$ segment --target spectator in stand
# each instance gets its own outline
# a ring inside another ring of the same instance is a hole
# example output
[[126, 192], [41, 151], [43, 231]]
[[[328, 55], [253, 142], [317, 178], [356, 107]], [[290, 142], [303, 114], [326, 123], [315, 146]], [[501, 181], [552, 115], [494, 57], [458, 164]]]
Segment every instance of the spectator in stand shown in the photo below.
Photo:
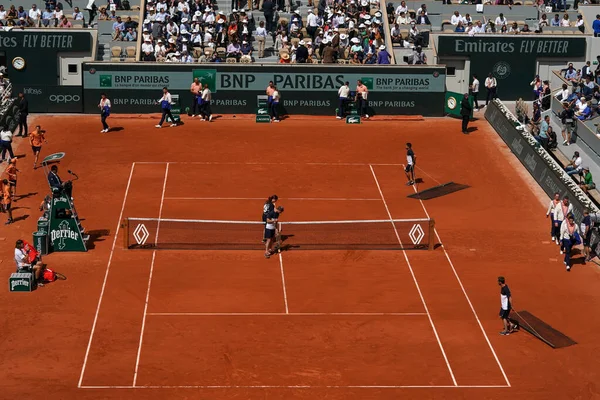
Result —
[[567, 83], [562, 85], [562, 90], [561, 90], [557, 93], [555, 97], [559, 100], [561, 101], [565, 101], [569, 98], [570, 94]]
[[569, 176], [578, 174], [583, 171], [582, 158], [577, 150], [575, 151], [571, 160], [567, 166], [566, 165], [565, 170]]
[[552, 19], [550, 23], [551, 27], [557, 27], [561, 26], [561, 22], [559, 14], [555, 14], [554, 18]]
[[586, 61], [586, 64], [582, 67], [581, 72], [582, 70], [582, 77], [584, 78], [589, 76], [590, 77], [593, 79], [593, 75], [591, 69], [591, 63], [590, 61]]
[[296, 63], [305, 63], [308, 61], [309, 57], [309, 52], [307, 47], [305, 46], [306, 44], [304, 40], [299, 41], [299, 46], [296, 50]]
[[462, 21], [459, 21], [455, 29], [455, 32], [459, 33], [463, 33], [465, 32], [465, 28]]
[[412, 65], [426, 65], [427, 63], [427, 58], [425, 54], [422, 50], [421, 46], [417, 46], [413, 49], [412, 60]]
[[581, 33], [585, 33], [585, 27], [583, 18], [581, 14], [577, 15], [577, 20], [575, 21], [575, 25]]
[[459, 24], [459, 22], [461, 22], [463, 21], [463, 17], [460, 15], [459, 11], [454, 11], [454, 12], [450, 20], [451, 24], [455, 26]]
[[529, 121], [530, 129], [531, 133], [533, 134], [539, 131], [539, 125], [541, 122], [541, 112], [539, 102], [535, 101], [533, 103], [533, 114], [531, 120]]
[[568, 14], [566, 12], [563, 16], [563, 17], [561, 20], [560, 26], [563, 27], [570, 27], [571, 25]]
[[36, 27], [40, 25], [41, 15], [41, 11], [38, 9], [36, 4], [33, 4], [31, 9], [30, 9], [28, 13], [28, 17], [32, 20], [33, 26], [35, 26]]
[[7, 11], [5, 10], [3, 5], [0, 5], [0, 20], [4, 21], [5, 20], [7, 19]]
[[247, 41], [245, 39], [242, 43], [240, 50], [242, 55], [243, 56], [247, 56], [251, 57], [253, 49], [251, 44]]
[[496, 29], [500, 29], [503, 25], [506, 26], [508, 25], [508, 22], [503, 13], [500, 13], [498, 17], [495, 20], [494, 24], [496, 28]]
[[391, 56], [387, 50], [386, 49], [385, 45], [380, 45], [379, 50], [377, 57], [377, 64], [390, 64]]
[[54, 17], [57, 22], [57, 25], [62, 20], [64, 15], [63, 11], [61, 7], [55, 7], [53, 11], [54, 11]]
[[71, 28], [72, 26], [71, 22], [64, 16], [63, 16], [59, 25], [57, 25], [61, 28]]
[[84, 19], [83, 13], [80, 11], [79, 7], [74, 7], [73, 18], [75, 21], [79, 20], [83, 21]]
[[258, 55], [259, 59], [264, 57], [265, 46], [267, 34], [264, 21], [260, 21], [259, 26], [256, 30], [256, 32], [254, 36], [257, 40], [258, 44]]
[[412, 19], [411, 18], [407, 16], [405, 12], [401, 12], [396, 18], [395, 22], [400, 25], [407, 25], [411, 23], [412, 21]]
[[589, 119], [591, 116], [591, 109], [589, 106], [588, 102], [587, 102], [584, 97], [581, 103], [581, 107], [580, 105], [578, 112], [577, 110], [575, 114], [578, 119], [583, 121], [584, 120]]
[[[266, 29], [268, 33], [272, 33], [274, 32], [273, 27], [273, 19], [275, 11], [275, 5], [273, 1], [271, 0], [264, 0], [262, 8], [266, 23]], [[321, 2], [320, 1], [319, 6], [320, 7], [321, 6]]]
[[402, 37], [398, 23], [395, 23], [390, 32], [392, 43], [402, 43], [403, 41]]
[[538, 99], [539, 97], [540, 92], [542, 88], [542, 83], [540, 78], [537, 74], [534, 79], [530, 84], [531, 87], [532, 85], [533, 95], [533, 99], [534, 101]]
[[583, 174], [583, 178], [580, 184], [579, 185], [582, 190], [586, 193], [590, 190], [594, 190], [596, 186], [593, 180], [592, 174], [590, 173], [588, 165], [582, 168]]
[[402, 0], [399, 6], [396, 8], [395, 13], [396, 15], [400, 15], [402, 13], [406, 13], [408, 12], [408, 8], [405, 1], [403, 0]]
[[562, 125], [562, 129], [563, 145], [568, 146], [571, 141], [571, 137], [575, 122], [574, 119], [574, 111], [571, 105], [568, 101], [563, 101], [563, 110], [559, 116], [561, 120]]
[[586, 98], [591, 97], [593, 93], [594, 87], [595, 89], [595, 84], [592, 80], [591, 76], [586, 74], [583, 84], [582, 92]]
[[56, 22], [54, 18], [54, 14], [50, 9], [48, 6], [43, 13], [42, 16], [42, 25], [43, 27], [47, 27], [52, 26], [52, 27], [56, 26]]
[[540, 20], [538, 22], [539, 27], [543, 29], [545, 27], [549, 26], [549, 22], [550, 23], [547, 18], [547, 16], [544, 12], [541, 16]]
[[367, 53], [366, 57], [364, 59], [363, 64], [368, 65], [376, 64], [376, 59], [373, 55], [373, 53]]
[[421, 12], [417, 18], [417, 24], [426, 25], [431, 25], [431, 23], [426, 13], [426, 11], [421, 11]]
[[128, 28], [127, 32], [124, 37], [124, 40], [127, 41], [137, 41], [137, 33], [132, 27]]
[[8, 12], [6, 16], [6, 19], [11, 20], [18, 19], [18, 13], [14, 5], [15, 4], [11, 5]]
[[226, 52], [227, 50], [227, 57], [233, 57], [237, 59], [241, 58], [241, 48], [237, 40], [238, 39], [233, 38], [233, 39], [227, 47]]
[[592, 25], [593, 30], [594, 34], [594, 37], [599, 37], [600, 35], [600, 14], [597, 14], [595, 19]]
[[121, 17], [117, 17], [117, 20], [113, 23], [112, 28], [113, 29], [112, 38], [114, 40], [123, 40], [126, 31], [125, 26], [125, 25], [122, 20]]
[[529, 33], [533, 32], [529, 27], [529, 25], [528, 24], [524, 24], [523, 28], [521, 29], [521, 33]]
[[25, 10], [24, 12], [23, 6], [19, 6], [17, 12], [17, 17], [20, 21], [22, 17], [24, 21], [28, 16], [28, 14]]

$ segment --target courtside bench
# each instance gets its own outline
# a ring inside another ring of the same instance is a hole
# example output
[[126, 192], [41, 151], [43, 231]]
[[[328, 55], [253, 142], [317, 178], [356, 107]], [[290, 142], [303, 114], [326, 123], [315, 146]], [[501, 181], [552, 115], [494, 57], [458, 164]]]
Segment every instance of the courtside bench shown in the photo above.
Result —
[[[570, 164], [570, 160], [558, 150], [556, 151], [551, 151], [549, 152], [563, 168]], [[600, 192], [596, 189], [591, 189], [593, 190], [588, 190], [587, 194], [595, 204], [600, 206]], [[572, 175], [572, 177], [578, 184], [582, 181], [579, 175]]]

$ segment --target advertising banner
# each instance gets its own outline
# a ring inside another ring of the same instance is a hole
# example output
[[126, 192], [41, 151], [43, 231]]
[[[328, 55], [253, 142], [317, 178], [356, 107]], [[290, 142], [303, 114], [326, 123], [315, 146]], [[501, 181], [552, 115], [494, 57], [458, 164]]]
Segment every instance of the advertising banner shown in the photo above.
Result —
[[159, 111], [156, 102], [160, 97], [163, 87], [168, 87], [169, 91], [180, 96], [183, 109], [190, 106], [193, 100], [188, 88], [196, 77], [202, 82], [208, 84], [213, 94], [214, 111], [220, 113], [254, 114], [259, 106], [257, 96], [264, 95], [270, 80], [277, 86], [282, 98], [281, 103], [283, 112], [293, 114], [334, 115], [338, 100], [337, 90], [346, 82], [350, 83], [351, 90], [355, 90], [357, 81], [361, 80], [369, 90], [370, 114], [398, 114], [436, 116], [442, 116], [445, 87], [445, 68], [435, 67], [413, 68], [409, 67], [371, 68], [339, 66], [335, 68], [310, 66], [231, 66], [214, 64], [170, 65], [143, 64], [123, 65], [93, 63], [84, 65], [85, 112], [94, 112], [100, 93], [106, 93], [113, 103], [112, 113], [151, 113]]
[[496, 78], [498, 84], [497, 89], [499, 98], [509, 100], [516, 100], [520, 97], [528, 99], [532, 96], [530, 83], [537, 72], [536, 62], [538, 58], [565, 58], [565, 66], [568, 61], [583, 60], [586, 54], [586, 37], [526, 36], [505, 36], [479, 35], [472, 37], [461, 35], [440, 35], [438, 41], [438, 56], [463, 56], [470, 59], [470, 68], [469, 75], [477, 74], [484, 92], [483, 83], [488, 74], [492, 73]]
[[29, 111], [32, 113], [83, 113], [83, 95], [81, 86], [58, 86], [32, 85], [14, 84], [14, 93], [23, 92], [29, 103]]

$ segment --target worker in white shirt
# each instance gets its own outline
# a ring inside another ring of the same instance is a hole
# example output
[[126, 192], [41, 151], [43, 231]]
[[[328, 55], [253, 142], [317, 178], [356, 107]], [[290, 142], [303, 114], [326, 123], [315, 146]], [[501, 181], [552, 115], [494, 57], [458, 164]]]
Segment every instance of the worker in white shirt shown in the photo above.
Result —
[[349, 82], [346, 81], [339, 89], [338, 92], [339, 102], [337, 119], [341, 119], [344, 117], [345, 113], [345, 107], [349, 100], [350, 89], [349, 86]]
[[163, 89], [163, 95], [159, 101], [161, 108], [162, 114], [160, 122], [154, 127], [161, 128], [163, 123], [167, 117], [171, 120], [171, 127], [175, 127], [177, 125], [171, 112], [172, 98], [166, 86]]
[[555, 206], [554, 211], [554, 235], [553, 235], [556, 239], [556, 244], [561, 246], [561, 255], [563, 250], [562, 244], [560, 238], [560, 230], [562, 223], [565, 219], [565, 217], [573, 211], [573, 206], [570, 204], [568, 196], [565, 196], [562, 201], [559, 205]]
[[574, 217], [571, 212], [561, 224], [560, 235], [562, 246], [561, 255], [564, 251], [564, 263], [568, 272], [571, 268], [571, 254], [572, 246], [576, 244], [580, 244], [581, 240], [579, 227], [574, 221]]
[[473, 74], [473, 80], [470, 89], [471, 89], [471, 93], [473, 97], [473, 102], [474, 110], [479, 111], [478, 97], [480, 84], [476, 74]]
[[485, 81], [485, 86], [487, 90], [486, 102], [485, 105], [487, 106], [489, 102], [495, 99], [496, 99], [497, 87], [497, 81], [495, 77], [493, 75], [491, 71]]
[[554, 225], [554, 218], [555, 210], [560, 204], [560, 195], [557, 191], [554, 195], [554, 198], [550, 201], [549, 206], [547, 210], [546, 217], [550, 217], [551, 223], [551, 237], [553, 242], [556, 241], [556, 231]]
[[212, 97], [211, 92], [207, 83], [205, 83], [203, 88], [201, 98], [202, 96], [202, 105], [200, 111], [201, 121], [206, 121], [211, 122], [213, 117], [212, 118], [212, 113], [210, 105]]

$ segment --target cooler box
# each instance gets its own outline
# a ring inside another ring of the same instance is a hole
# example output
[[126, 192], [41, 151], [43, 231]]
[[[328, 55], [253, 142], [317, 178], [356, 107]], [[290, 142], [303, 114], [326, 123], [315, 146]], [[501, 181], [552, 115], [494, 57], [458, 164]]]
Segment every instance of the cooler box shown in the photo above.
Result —
[[33, 232], [33, 245], [36, 250], [41, 256], [49, 254], [49, 239], [48, 232], [38, 232]]
[[21, 272], [17, 273], [12, 273], [9, 279], [9, 292], [30, 292], [33, 290], [34, 282], [33, 278], [33, 274], [29, 272]]
[[266, 95], [258, 95], [257, 98], [257, 105], [259, 108], [266, 107], [264, 108], [268, 107], [268, 96]]
[[49, 223], [48, 219], [44, 218], [45, 217], [40, 217], [38, 220], [38, 232], [43, 232], [48, 233], [49, 231], [48, 226], [49, 228]]

